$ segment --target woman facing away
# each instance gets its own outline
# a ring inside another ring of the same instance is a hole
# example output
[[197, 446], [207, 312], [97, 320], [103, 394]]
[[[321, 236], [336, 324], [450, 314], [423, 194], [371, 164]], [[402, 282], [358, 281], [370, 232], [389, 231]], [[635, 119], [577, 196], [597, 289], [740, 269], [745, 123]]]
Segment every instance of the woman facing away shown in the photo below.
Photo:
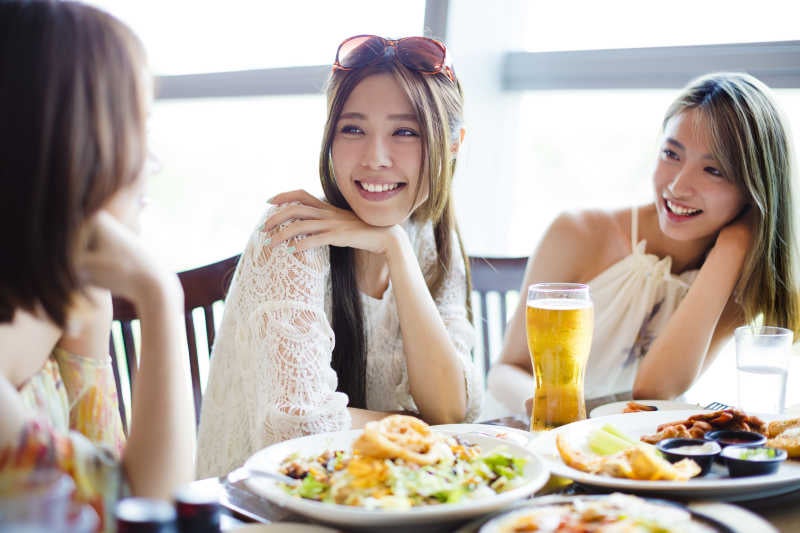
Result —
[[[142, 44], [124, 24], [98, 9], [71, 1], [17, 1], [0, 2], [0, 227], [0, 398], [0, 487], [3, 497], [23, 493], [28, 482], [44, 471], [63, 471], [75, 480], [77, 501], [92, 503], [110, 528], [114, 501], [123, 494], [168, 498], [176, 486], [191, 480], [194, 437], [182, 318], [182, 292], [176, 277], [159, 268], [134, 235], [145, 187], [146, 119], [151, 96]], [[124, 442], [111, 363], [108, 352], [112, 292], [133, 302], [141, 319], [141, 360], [134, 391], [130, 435]]]
[[[527, 264], [522, 295], [530, 284], [543, 281], [581, 282], [590, 285], [595, 311], [595, 329], [585, 379], [585, 394], [588, 399], [619, 393], [637, 398], [671, 399], [685, 392], [712, 361], [737, 326], [756, 321], [800, 330], [791, 184], [792, 176], [789, 134], [766, 85], [746, 74], [719, 73], [700, 77], [689, 84], [667, 110], [662, 126], [663, 134], [653, 179], [655, 201], [648, 205], [609, 212], [593, 210], [561, 215], [551, 225]], [[533, 391], [531, 360], [526, 343], [525, 316], [526, 302], [523, 296], [510, 322], [499, 363], [491, 370], [488, 386], [493, 396], [518, 413]]]
[[411, 412], [434, 424], [474, 419], [480, 408], [481, 384], [470, 359], [475, 336], [469, 317], [469, 274], [454, 215], [451, 187], [458, 149], [463, 138], [461, 87], [447, 61], [445, 45], [421, 36], [389, 41], [376, 36], [354, 36], [340, 44], [327, 88], [328, 113], [320, 156], [320, 175], [325, 201], [301, 191], [279, 194], [250, 240], [235, 275], [212, 359], [199, 430], [198, 477], [222, 474], [238, 466], [253, 453], [268, 444], [302, 435], [360, 427], [391, 412]]

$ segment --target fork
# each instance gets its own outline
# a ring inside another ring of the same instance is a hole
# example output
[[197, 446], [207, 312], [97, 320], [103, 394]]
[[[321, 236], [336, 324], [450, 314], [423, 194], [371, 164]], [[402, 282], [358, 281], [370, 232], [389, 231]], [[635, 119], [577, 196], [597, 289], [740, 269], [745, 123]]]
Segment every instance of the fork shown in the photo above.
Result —
[[282, 474], [278, 472], [258, 469], [249, 468], [245, 466], [238, 468], [228, 474], [227, 479], [228, 483], [236, 483], [250, 477], [259, 477], [268, 478], [288, 485], [295, 486], [301, 484], [302, 480], [293, 478]]
[[723, 410], [729, 408], [730, 406], [726, 404], [719, 402], [714, 401], [716, 402], [712, 402], [707, 405], [703, 407], [703, 409], [710, 410]]

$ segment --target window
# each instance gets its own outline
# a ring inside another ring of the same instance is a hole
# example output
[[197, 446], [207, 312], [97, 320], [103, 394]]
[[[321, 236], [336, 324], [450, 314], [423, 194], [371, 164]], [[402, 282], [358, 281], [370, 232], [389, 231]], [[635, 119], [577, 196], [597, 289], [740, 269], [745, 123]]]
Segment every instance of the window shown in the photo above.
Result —
[[290, 2], [266, 2], [262, 0], [231, 0], [224, 2], [199, 2], [188, 0], [174, 0], [167, 2], [156, 0], [89, 0], [94, 4], [113, 13], [131, 26], [145, 44], [154, 72], [159, 75], [168, 75], [296, 66], [330, 64], [338, 44], [348, 36], [363, 33], [374, 33], [389, 36], [421, 33], [425, 11], [425, 0], [397, 2], [366, 0], [348, 0], [344, 2], [332, 2], [321, 0], [297, 0]]

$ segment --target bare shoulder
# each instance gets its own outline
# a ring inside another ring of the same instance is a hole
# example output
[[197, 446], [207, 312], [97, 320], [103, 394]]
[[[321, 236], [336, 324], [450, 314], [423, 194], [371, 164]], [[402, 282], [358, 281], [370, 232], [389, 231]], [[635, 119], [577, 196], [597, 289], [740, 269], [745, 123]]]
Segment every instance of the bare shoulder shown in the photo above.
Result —
[[611, 246], [618, 246], [620, 242], [626, 243], [624, 212], [594, 209], [568, 212], [564, 212], [555, 219], [548, 231], [549, 237], [557, 237], [561, 239], [567, 239], [575, 246], [593, 253], [598, 250], [605, 249]]
[[562, 279], [574, 281], [587, 281], [604, 268], [611, 257], [627, 251], [621, 249], [619, 243], [625, 243], [624, 238], [620, 233], [620, 224], [616, 212], [600, 210], [582, 210], [562, 213], [551, 223], [534, 255], [535, 263], [539, 263], [540, 270], [550, 275], [561, 274]]

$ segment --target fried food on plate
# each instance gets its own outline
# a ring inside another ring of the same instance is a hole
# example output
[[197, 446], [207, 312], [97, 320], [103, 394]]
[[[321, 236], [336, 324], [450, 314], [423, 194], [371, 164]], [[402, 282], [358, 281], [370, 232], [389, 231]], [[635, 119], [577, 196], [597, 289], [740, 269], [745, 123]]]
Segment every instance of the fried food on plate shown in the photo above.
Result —
[[767, 424], [766, 436], [769, 438], [774, 438], [776, 437], [785, 431], [796, 427], [800, 427], [800, 418], [795, 418], [791, 419], [778, 421], [773, 421]]
[[651, 411], [657, 411], [659, 408], [653, 405], [649, 405], [632, 401], [628, 401], [622, 413], [644, 412]]
[[367, 423], [362, 434], [353, 444], [353, 451], [364, 456], [380, 459], [401, 459], [421, 465], [427, 465], [434, 464], [450, 452], [442, 436], [432, 431], [429, 425], [415, 417], [404, 415], [390, 415], [378, 421]]
[[739, 409], [728, 408], [723, 410], [693, 415], [684, 420], [666, 423], [657, 427], [657, 433], [640, 437], [643, 442], [654, 444], [666, 438], [703, 438], [708, 431], [717, 430], [735, 430], [752, 431], [765, 434], [767, 426], [762, 420], [755, 416], [749, 415]]
[[651, 446], [639, 445], [633, 446], [610, 456], [598, 456], [586, 454], [571, 447], [563, 434], [556, 434], [556, 445], [563, 462], [572, 468], [592, 474], [606, 475], [612, 477], [637, 480], [666, 480], [685, 481], [698, 475], [701, 469], [692, 459], [685, 459], [673, 464], [662, 458], [656, 449]]
[[782, 449], [786, 451], [790, 459], [800, 459], [800, 418], [796, 418], [787, 420], [770, 422], [767, 427], [767, 436], [770, 437], [765, 444], [768, 446]]

